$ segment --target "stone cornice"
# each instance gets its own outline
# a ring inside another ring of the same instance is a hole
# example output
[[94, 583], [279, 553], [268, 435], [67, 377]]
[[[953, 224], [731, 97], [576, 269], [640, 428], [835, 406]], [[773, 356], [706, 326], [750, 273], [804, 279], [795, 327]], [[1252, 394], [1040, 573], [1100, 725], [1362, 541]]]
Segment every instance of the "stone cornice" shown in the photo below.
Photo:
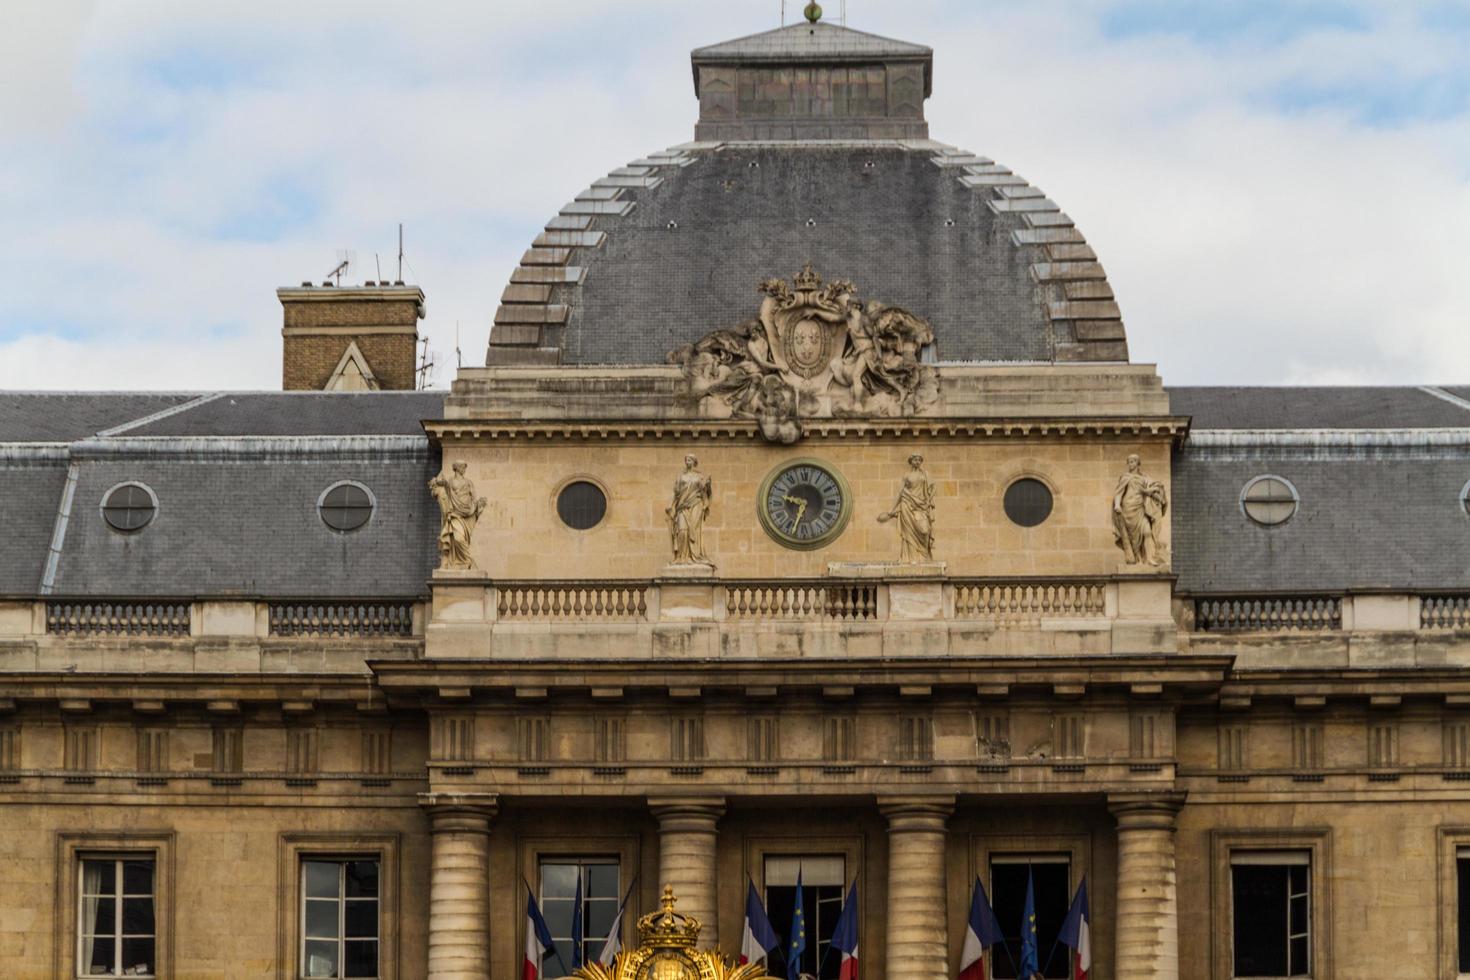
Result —
[[[1182, 416], [1121, 416], [1117, 417], [1029, 418], [1019, 417], [986, 419], [968, 418], [803, 419], [804, 436], [808, 439], [834, 439], [857, 437], [868, 439], [928, 437], [941, 439], [1018, 438], [1169, 438], [1177, 442], [1186, 439], [1190, 419]], [[766, 444], [755, 423], [747, 421], [668, 420], [567, 420], [543, 421], [485, 420], [425, 421], [425, 429], [436, 441], [596, 441], [636, 439], [673, 440], [701, 439]]]

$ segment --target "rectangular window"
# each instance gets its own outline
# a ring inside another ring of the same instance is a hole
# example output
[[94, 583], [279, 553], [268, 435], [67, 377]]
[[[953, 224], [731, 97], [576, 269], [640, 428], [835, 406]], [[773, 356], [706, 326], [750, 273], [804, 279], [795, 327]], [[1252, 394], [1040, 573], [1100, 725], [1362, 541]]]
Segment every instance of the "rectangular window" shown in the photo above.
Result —
[[301, 976], [305, 978], [375, 978], [379, 977], [380, 911], [380, 861], [375, 858], [342, 859], [310, 858], [301, 861]]
[[573, 962], [573, 922], [579, 881], [582, 898], [581, 920], [582, 928], [580, 962], [596, 959], [600, 954], [615, 918], [621, 895], [620, 867], [617, 857], [593, 857], [589, 858], [549, 858], [541, 860], [539, 903], [557, 952], [542, 954], [541, 976], [547, 979], [568, 976], [576, 968]]
[[992, 906], [1004, 936], [1004, 949], [996, 948], [991, 950], [992, 976], [998, 980], [1015, 980], [1021, 960], [1023, 926], [1028, 873], [1033, 884], [1037, 932], [1037, 955], [1042, 977], [1064, 980], [1070, 976], [1068, 958], [1062, 953], [1052, 954], [1056, 946], [1056, 939], [1070, 903], [1071, 863], [1069, 854], [1015, 854], [992, 856], [990, 864]]
[[765, 905], [772, 924], [782, 941], [780, 955], [772, 954], [767, 971], [773, 975], [785, 975], [786, 956], [789, 951], [795, 907], [797, 881], [800, 874], [804, 917], [808, 942], [800, 964], [800, 971], [820, 980], [834, 980], [839, 976], [840, 957], [827, 955], [845, 895], [845, 858], [841, 855], [797, 856], [793, 854], [765, 857], [764, 866]]
[[1233, 941], [1233, 976], [1239, 978], [1309, 977], [1311, 969], [1310, 903], [1311, 855], [1306, 851], [1233, 851], [1230, 858], [1231, 870]]
[[85, 857], [80, 863], [78, 906], [78, 976], [85, 977], [154, 976], [156, 969], [156, 941], [154, 873], [155, 866], [153, 857]]
[[1470, 847], [1458, 847], [1456, 852], [1457, 898], [1457, 969], [1460, 974], [1470, 974]]

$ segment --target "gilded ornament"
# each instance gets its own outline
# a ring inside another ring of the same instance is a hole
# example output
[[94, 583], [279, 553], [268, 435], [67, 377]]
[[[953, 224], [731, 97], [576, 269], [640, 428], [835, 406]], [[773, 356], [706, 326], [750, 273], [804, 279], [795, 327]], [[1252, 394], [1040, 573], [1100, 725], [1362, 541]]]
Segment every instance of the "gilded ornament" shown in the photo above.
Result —
[[573, 975], [584, 980], [758, 980], [767, 976], [760, 964], [736, 965], [717, 952], [697, 950], [697, 942], [702, 926], [696, 918], [675, 911], [676, 898], [671, 887], [666, 885], [659, 910], [641, 917], [637, 924], [639, 944], [636, 948], [618, 953], [611, 965], [588, 963], [576, 970]]
[[1126, 564], [1164, 565], [1167, 551], [1159, 538], [1160, 527], [1168, 509], [1167, 493], [1162, 482], [1149, 478], [1142, 472], [1140, 456], [1132, 454], [1127, 457], [1126, 471], [1120, 477], [1112, 499], [1112, 519], [1116, 545], [1123, 551]]
[[669, 362], [681, 365], [689, 393], [706, 416], [754, 419], [766, 440], [787, 445], [802, 437], [802, 418], [913, 416], [931, 412], [937, 407], [939, 392], [937, 369], [921, 362], [922, 351], [935, 342], [934, 332], [926, 321], [900, 308], [857, 300], [855, 284], [841, 279], [825, 283], [809, 264], [789, 282], [775, 277], [757, 286], [763, 298], [757, 316], [734, 327], [717, 330], [669, 355]]
[[430, 481], [428, 486], [441, 510], [441, 527], [438, 539], [441, 569], [473, 570], [477, 567], [471, 548], [472, 537], [478, 520], [487, 504], [485, 497], [476, 498], [473, 482], [465, 476], [466, 464], [463, 460], [452, 463], [452, 475], [447, 476], [442, 472]]

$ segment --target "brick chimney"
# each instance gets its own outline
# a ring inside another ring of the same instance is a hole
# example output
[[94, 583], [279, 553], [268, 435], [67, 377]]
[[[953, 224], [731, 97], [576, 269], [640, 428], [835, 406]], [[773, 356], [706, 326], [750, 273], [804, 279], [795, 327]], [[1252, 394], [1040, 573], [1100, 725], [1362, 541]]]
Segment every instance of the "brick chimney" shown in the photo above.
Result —
[[361, 286], [303, 285], [276, 290], [283, 309], [283, 390], [410, 390], [414, 388], [418, 337], [417, 322], [424, 317], [424, 293], [418, 286], [371, 282]]

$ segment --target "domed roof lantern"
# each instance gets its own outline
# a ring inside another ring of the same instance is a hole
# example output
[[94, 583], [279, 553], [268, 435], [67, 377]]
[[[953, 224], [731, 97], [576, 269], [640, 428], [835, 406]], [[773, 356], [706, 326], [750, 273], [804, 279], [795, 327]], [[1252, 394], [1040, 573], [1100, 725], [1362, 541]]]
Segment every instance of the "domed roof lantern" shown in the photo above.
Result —
[[823, 21], [820, 4], [810, 2], [805, 9], [806, 21], [765, 32], [697, 49], [691, 55], [695, 89], [701, 108], [695, 136], [699, 140], [925, 139], [929, 135], [922, 105], [932, 91], [932, 48], [886, 38]]

